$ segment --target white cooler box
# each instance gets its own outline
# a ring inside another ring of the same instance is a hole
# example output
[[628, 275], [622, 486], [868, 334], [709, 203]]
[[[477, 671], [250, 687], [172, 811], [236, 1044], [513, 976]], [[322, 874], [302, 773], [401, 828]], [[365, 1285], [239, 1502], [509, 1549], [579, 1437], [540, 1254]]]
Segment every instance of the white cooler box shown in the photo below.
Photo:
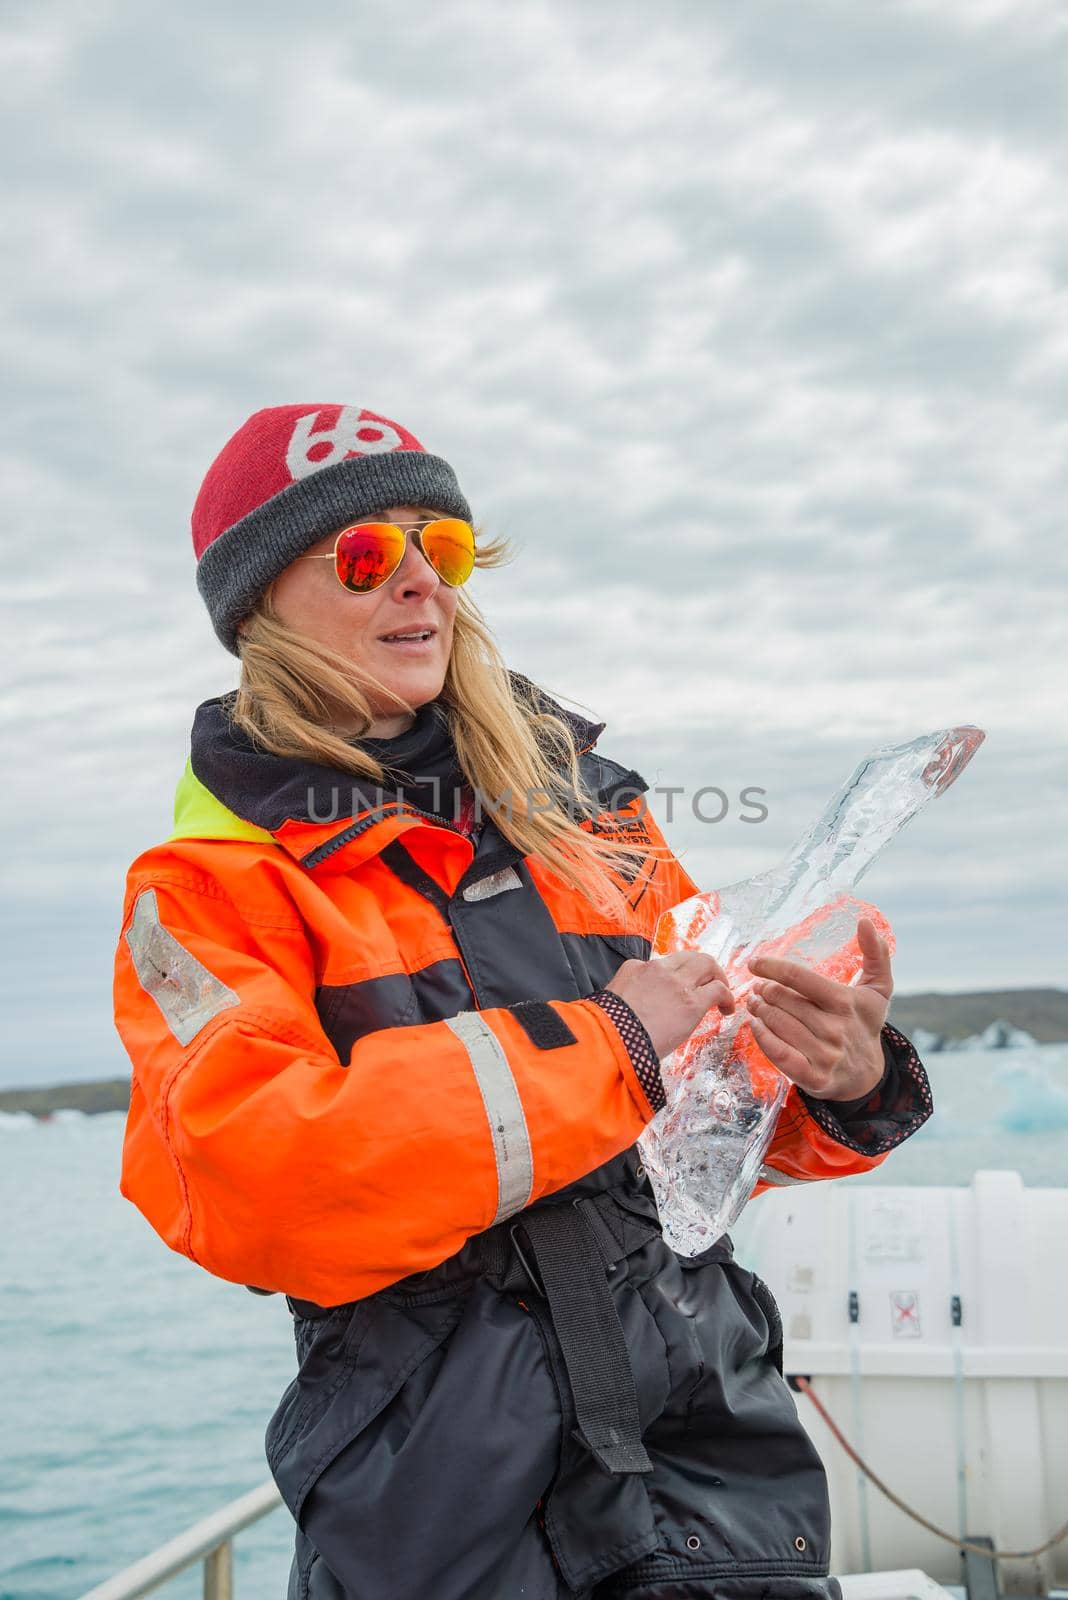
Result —
[[[865, 1181], [816, 1182], [769, 1192], [749, 1205], [732, 1232], [737, 1260], [768, 1281], [784, 1316], [786, 1373], [805, 1375], [847, 1438], [888, 1486], [930, 1520], [956, 1536], [989, 1536], [997, 1549], [1019, 1550], [1041, 1545], [1068, 1517], [1068, 1189], [1026, 1189], [1016, 1172], [979, 1172], [969, 1188], [888, 1187]], [[833, 1520], [832, 1570], [852, 1574], [917, 1568], [943, 1583], [961, 1584], [960, 1553], [909, 1519], [868, 1482], [841, 1449], [806, 1396], [797, 1394], [798, 1411], [828, 1470]], [[1037, 1595], [1068, 1583], [1068, 1541], [1042, 1557], [999, 1564], [1004, 1592]]]

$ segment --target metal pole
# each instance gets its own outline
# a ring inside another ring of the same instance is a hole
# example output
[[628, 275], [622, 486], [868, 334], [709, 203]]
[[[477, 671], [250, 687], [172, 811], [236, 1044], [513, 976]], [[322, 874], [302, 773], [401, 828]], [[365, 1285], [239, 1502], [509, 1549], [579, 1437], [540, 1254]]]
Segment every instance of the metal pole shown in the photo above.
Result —
[[[209, 1593], [207, 1567], [217, 1550], [245, 1527], [283, 1505], [274, 1482], [269, 1480], [258, 1488], [221, 1508], [122, 1572], [115, 1575], [82, 1596], [80, 1600], [138, 1600], [197, 1562], [205, 1562], [205, 1595]], [[225, 1587], [216, 1591], [219, 1600], [232, 1600], [232, 1577], [227, 1575]]]
[[233, 1541], [227, 1540], [206, 1556], [203, 1567], [203, 1600], [233, 1600]]

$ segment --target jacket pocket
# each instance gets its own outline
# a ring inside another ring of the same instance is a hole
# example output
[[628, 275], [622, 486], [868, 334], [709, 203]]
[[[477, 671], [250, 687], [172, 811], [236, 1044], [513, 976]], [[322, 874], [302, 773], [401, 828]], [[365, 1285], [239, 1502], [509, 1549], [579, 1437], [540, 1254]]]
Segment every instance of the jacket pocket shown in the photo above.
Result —
[[731, 1259], [728, 1251], [711, 1248], [695, 1258], [679, 1258], [680, 1273], [670, 1277], [664, 1320], [675, 1360], [672, 1402], [657, 1428], [665, 1443], [663, 1493], [672, 1524], [667, 1543], [689, 1566], [687, 1539], [692, 1535], [700, 1540], [700, 1553], [692, 1558], [695, 1576], [746, 1575], [766, 1581], [768, 1595], [790, 1592], [785, 1577], [822, 1577], [828, 1569], [830, 1537], [828, 1499], [823, 1465], [799, 1418], [794, 1399], [782, 1376], [782, 1323], [774, 1297], [763, 1281]]
[[366, 1331], [369, 1319], [368, 1302], [336, 1307], [321, 1319], [294, 1317], [294, 1335], [299, 1366], [298, 1376], [286, 1389], [268, 1424], [265, 1439], [265, 1449], [269, 1464], [283, 1460], [294, 1440], [306, 1425], [311, 1425], [329, 1403], [331, 1395], [344, 1384], [358, 1357], [360, 1343]]
[[358, 1304], [346, 1334], [313, 1339], [298, 1376], [268, 1428], [268, 1460], [280, 1490], [317, 1564], [307, 1600], [329, 1571], [347, 1595], [389, 1594], [395, 1600], [505, 1594], [518, 1547], [535, 1533], [532, 1513], [551, 1480], [559, 1456], [561, 1421], [554, 1383], [529, 1313], [480, 1278], [415, 1296], [389, 1290]]
[[403, 1308], [375, 1298], [354, 1304], [346, 1322], [332, 1316], [310, 1330], [298, 1328], [298, 1347], [304, 1350], [299, 1376], [287, 1389], [269, 1423], [265, 1443], [268, 1462], [283, 1498], [300, 1526], [305, 1500], [312, 1485], [338, 1454], [364, 1430], [394, 1398], [417, 1369], [438, 1351], [462, 1315], [463, 1299], [455, 1297], [444, 1302]]

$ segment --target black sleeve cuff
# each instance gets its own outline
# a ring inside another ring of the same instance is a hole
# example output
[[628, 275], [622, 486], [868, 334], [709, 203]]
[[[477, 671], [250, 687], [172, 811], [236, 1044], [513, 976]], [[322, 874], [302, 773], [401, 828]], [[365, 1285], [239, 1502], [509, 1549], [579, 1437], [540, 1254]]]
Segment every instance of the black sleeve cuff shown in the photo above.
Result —
[[656, 1112], [666, 1104], [666, 1095], [660, 1071], [659, 1057], [644, 1024], [626, 1001], [611, 989], [602, 989], [587, 997], [599, 1005], [616, 1025], [626, 1047], [639, 1082], [650, 1104]]
[[911, 1042], [887, 1022], [881, 1036], [885, 1066], [883, 1078], [877, 1086], [858, 1100], [843, 1102], [815, 1099], [799, 1088], [799, 1094], [812, 1119], [836, 1141], [864, 1155], [883, 1154], [900, 1144], [928, 1120], [933, 1110], [933, 1098], [927, 1074]]

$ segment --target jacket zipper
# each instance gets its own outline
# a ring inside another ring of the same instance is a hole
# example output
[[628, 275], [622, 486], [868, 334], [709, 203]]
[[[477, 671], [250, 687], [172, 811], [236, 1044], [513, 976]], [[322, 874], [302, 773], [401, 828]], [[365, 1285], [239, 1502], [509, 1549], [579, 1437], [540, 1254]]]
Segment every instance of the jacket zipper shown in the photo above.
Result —
[[[299, 860], [300, 864], [309, 870], [341, 848], [366, 827], [370, 825], [366, 814]], [[459, 826], [444, 819], [415, 807], [406, 805], [400, 812], [395, 809], [383, 813], [376, 820], [383, 820], [387, 816], [417, 816], [436, 826], [449, 830], [464, 838], [468, 837]]]

